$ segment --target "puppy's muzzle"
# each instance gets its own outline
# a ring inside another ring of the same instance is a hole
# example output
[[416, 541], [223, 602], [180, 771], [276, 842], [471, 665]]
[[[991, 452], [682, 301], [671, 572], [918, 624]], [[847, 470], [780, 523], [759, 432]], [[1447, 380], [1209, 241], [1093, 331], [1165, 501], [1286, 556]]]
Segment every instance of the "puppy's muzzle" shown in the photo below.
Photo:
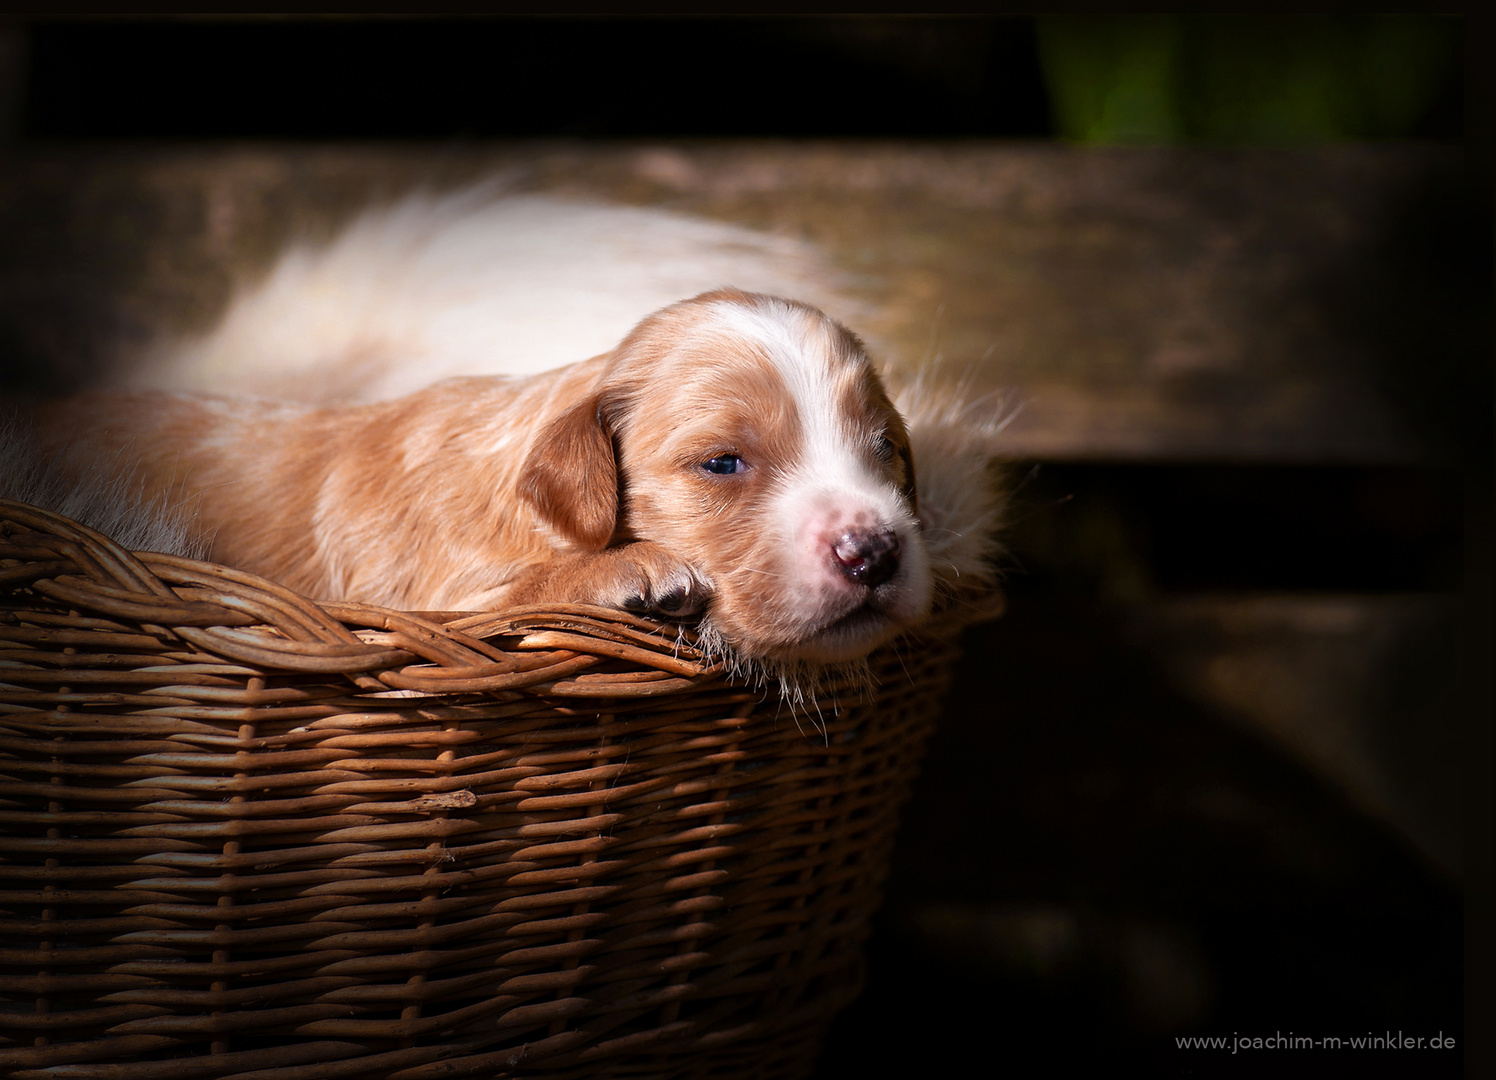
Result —
[[891, 529], [876, 530], [850, 530], [842, 534], [832, 548], [837, 568], [845, 578], [853, 583], [873, 588], [891, 579], [899, 569], [900, 541]]

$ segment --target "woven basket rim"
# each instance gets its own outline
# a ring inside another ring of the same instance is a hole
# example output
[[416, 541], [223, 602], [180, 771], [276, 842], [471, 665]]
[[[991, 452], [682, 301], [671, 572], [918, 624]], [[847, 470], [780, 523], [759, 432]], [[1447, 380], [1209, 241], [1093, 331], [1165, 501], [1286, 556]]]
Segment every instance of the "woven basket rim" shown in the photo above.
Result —
[[[0, 568], [0, 584], [12, 592], [24, 588], [93, 616], [158, 627], [204, 652], [269, 673], [345, 674], [360, 689], [429, 693], [517, 691], [561, 698], [651, 698], [742, 680], [730, 660], [704, 652], [691, 630], [615, 609], [574, 602], [518, 606], [492, 611], [405, 611], [359, 602], [311, 599], [256, 574], [182, 556], [128, 551], [100, 532], [54, 511], [0, 498], [0, 517], [26, 530], [6, 529], [7, 557], [30, 560]], [[1000, 589], [951, 601], [900, 636], [953, 635], [968, 625], [997, 617], [1005, 607]]]

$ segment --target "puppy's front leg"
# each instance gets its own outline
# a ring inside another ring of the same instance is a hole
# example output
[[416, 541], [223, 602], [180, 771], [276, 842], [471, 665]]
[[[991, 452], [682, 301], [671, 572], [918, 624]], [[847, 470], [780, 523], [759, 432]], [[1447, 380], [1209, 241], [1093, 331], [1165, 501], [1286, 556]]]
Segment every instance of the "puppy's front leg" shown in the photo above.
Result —
[[698, 573], [656, 542], [642, 540], [599, 551], [579, 552], [529, 571], [516, 582], [505, 599], [511, 604], [560, 603], [588, 603], [680, 621], [700, 616], [712, 594], [709, 583]]

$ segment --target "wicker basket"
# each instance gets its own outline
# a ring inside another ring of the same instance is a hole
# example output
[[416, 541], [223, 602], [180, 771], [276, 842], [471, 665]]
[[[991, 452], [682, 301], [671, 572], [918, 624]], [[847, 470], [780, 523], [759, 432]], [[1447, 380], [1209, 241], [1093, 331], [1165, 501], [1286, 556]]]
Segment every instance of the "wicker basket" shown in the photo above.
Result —
[[330, 1080], [339, 1077], [777, 1077], [809, 1074], [829, 1019], [859, 990], [861, 955], [902, 804], [955, 657], [960, 618], [937, 619], [917, 640], [874, 656], [874, 701], [849, 678], [820, 691], [820, 709], [792, 710], [775, 695], [731, 681], [672, 633], [616, 612], [584, 607], [427, 617], [350, 604], [313, 602], [249, 574], [176, 557], [127, 553], [96, 533], [42, 510], [0, 502], [0, 940], [0, 1075], [31, 1078]]

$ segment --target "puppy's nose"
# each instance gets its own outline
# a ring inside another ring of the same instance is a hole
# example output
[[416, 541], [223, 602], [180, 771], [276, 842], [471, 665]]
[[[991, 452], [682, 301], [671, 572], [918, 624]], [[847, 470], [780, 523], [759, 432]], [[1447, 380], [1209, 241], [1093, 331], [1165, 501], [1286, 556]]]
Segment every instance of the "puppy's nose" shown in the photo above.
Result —
[[843, 534], [832, 547], [839, 571], [850, 581], [872, 588], [890, 579], [898, 571], [900, 547], [898, 537], [891, 529], [876, 530], [850, 530]]

